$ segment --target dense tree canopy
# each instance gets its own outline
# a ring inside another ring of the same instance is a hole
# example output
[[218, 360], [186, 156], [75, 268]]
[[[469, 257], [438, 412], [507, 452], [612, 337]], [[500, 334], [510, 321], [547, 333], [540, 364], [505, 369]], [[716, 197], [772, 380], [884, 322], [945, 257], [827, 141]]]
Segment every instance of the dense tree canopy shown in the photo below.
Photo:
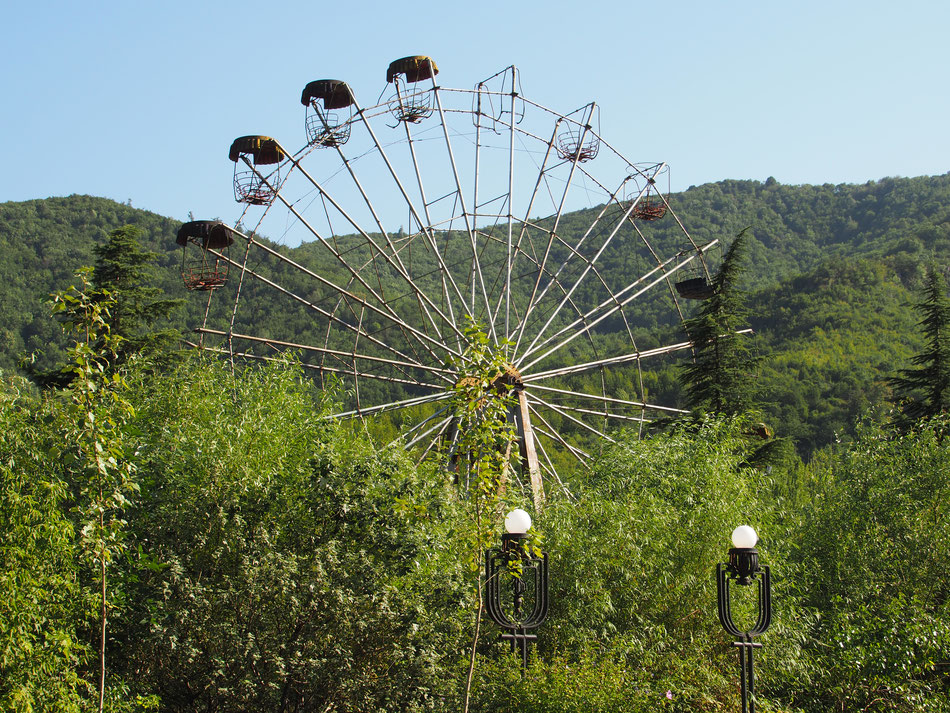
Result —
[[[111, 563], [107, 709], [152, 705], [163, 711], [256, 710], [420, 711], [461, 709], [473, 625], [473, 578], [463, 555], [468, 543], [467, 496], [441, 467], [418, 467], [400, 450], [380, 448], [358, 429], [324, 419], [327, 404], [292, 362], [232, 372], [219, 362], [195, 357], [166, 372], [127, 368], [120, 395], [137, 406], [133, 418], [114, 413], [117, 440], [135, 446], [129, 455], [138, 489], [123, 506], [122, 553]], [[898, 439], [871, 425], [852, 445], [822, 452], [807, 466], [791, 463], [764, 473], [749, 468], [748, 422], [741, 416], [711, 418], [641, 440], [632, 432], [605, 450], [590, 473], [563, 474], [575, 485], [573, 500], [552, 495], [536, 521], [551, 559], [552, 610], [526, 676], [489, 627], [477, 645], [471, 711], [583, 711], [723, 710], [737, 706], [735, 651], [716, 620], [713, 571], [729, 547], [729, 532], [737, 523], [753, 524], [762, 536], [759, 550], [775, 575], [776, 622], [758, 658], [759, 707], [785, 711], [870, 710], [894, 711], [947, 710], [950, 612], [947, 607], [950, 450], [936, 421]], [[0, 693], [10, 710], [81, 710], [95, 699], [96, 583], [85, 574], [81, 512], [69, 500], [89, 477], [82, 461], [63, 457], [64, 437], [77, 429], [68, 399], [7, 380], [0, 403], [0, 504], [5, 518]], [[96, 418], [108, 419], [113, 408], [102, 402]]]

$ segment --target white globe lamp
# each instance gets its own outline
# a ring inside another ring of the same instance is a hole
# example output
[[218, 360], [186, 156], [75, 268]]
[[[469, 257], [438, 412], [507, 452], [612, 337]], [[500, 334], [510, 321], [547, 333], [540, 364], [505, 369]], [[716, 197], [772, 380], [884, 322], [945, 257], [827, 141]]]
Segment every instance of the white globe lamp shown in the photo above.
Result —
[[758, 540], [757, 534], [751, 526], [745, 525], [740, 525], [733, 530], [731, 538], [734, 547], [738, 549], [750, 549], [754, 548]]
[[505, 519], [505, 528], [507, 533], [512, 534], [526, 534], [532, 523], [530, 515], [523, 509], [517, 508], [508, 513]]

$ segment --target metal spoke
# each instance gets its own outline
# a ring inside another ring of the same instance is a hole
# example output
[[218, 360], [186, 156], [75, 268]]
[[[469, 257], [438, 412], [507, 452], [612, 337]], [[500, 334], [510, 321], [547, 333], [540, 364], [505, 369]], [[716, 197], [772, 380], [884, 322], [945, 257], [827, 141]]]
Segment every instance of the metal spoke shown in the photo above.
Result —
[[535, 430], [553, 440], [557, 441], [578, 459], [583, 464], [592, 457], [582, 449], [567, 442], [537, 409], [529, 403], [529, 408], [531, 412], [541, 423], [545, 427], [543, 429], [535, 425]]
[[[342, 326], [358, 335], [362, 335], [378, 346], [387, 350], [407, 360], [412, 361], [410, 357], [371, 335], [357, 329], [336, 315], [327, 311], [315, 304], [254, 271], [245, 268], [244, 272], [274, 289], [286, 295], [329, 320]], [[208, 250], [212, 253], [231, 264], [236, 264], [224, 255]]]
[[[528, 347], [527, 353], [531, 353], [535, 345], [563, 307], [567, 300], [582, 282], [597, 260], [612, 241], [633, 211], [636, 204], [646, 191], [645, 187], [625, 211], [622, 217], [616, 221], [608, 236], [592, 258], [585, 260], [587, 264], [580, 276], [576, 280], [560, 303], [552, 312], [545, 323], [535, 336], [534, 340]], [[601, 218], [605, 215], [611, 203], [607, 203], [604, 207], [597, 219], [572, 249], [567, 258], [556, 272], [548, 286], [553, 282], [570, 263], [572, 256], [578, 254], [581, 246], [591, 234]], [[546, 287], [542, 292], [538, 299], [542, 299], [548, 288]], [[624, 179], [617, 191], [621, 190], [627, 179]], [[612, 193], [612, 200], [617, 193]]]
[[[574, 331], [562, 341], [522, 367], [523, 371], [529, 369], [568, 344], [578, 337], [586, 334], [589, 330], [656, 285], [665, 280], [669, 276], [694, 259], [695, 255], [690, 255], [682, 260], [670, 269], [665, 271], [662, 275], [631, 294], [621, 301], [605, 311], [592, 321], [586, 322], [583, 328]], [[523, 360], [534, 352], [530, 350], [521, 356]], [[577, 320], [573, 324], [577, 324]]]
[[[413, 370], [421, 370], [432, 374], [450, 384], [454, 383], [451, 377], [455, 374], [450, 370], [413, 362], [396, 360], [354, 352], [347, 352], [326, 348], [236, 333], [231, 333], [232, 338], [266, 344], [275, 347], [304, 350], [335, 358], [340, 361], [357, 362], [368, 362], [393, 366], [404, 372], [408, 369]], [[228, 336], [224, 331], [204, 328], [197, 328], [195, 332], [201, 334], [211, 334], [221, 336]], [[417, 385], [440, 389], [445, 388], [445, 384], [427, 384], [423, 382], [416, 381]]]
[[691, 348], [693, 342], [687, 341], [672, 345], [615, 356], [589, 362], [551, 369], [547, 371], [522, 376], [524, 382], [532, 382], [547, 378], [579, 373], [606, 366], [615, 366], [636, 361], [642, 359]]
[[[405, 447], [407, 450], [413, 447], [417, 443], [432, 433], [437, 430], [443, 430], [454, 417], [450, 416], [443, 419], [430, 428], [406, 443]], [[421, 423], [426, 423], [432, 419], [427, 419]]]
[[[538, 447], [544, 459], [541, 464], [544, 469], [559, 485], [561, 489], [569, 499], [576, 502], [576, 498], [562, 480], [556, 470], [542, 443], [542, 439], [537, 439]], [[540, 429], [535, 428], [536, 431]]]
[[[388, 303], [380, 296], [375, 291], [359, 274], [356, 270], [333, 249], [325, 239], [297, 210], [280, 192], [272, 188], [275, 192], [275, 195], [314, 236], [318, 240], [320, 244], [325, 246], [337, 259], [360, 283], [367, 290], [378, 300], [380, 304], [387, 305]], [[403, 274], [402, 276], [406, 281], [409, 286], [413, 288], [418, 297], [425, 300], [433, 310], [437, 312], [442, 319], [451, 326], [458, 336], [462, 336], [454, 322], [443, 314], [420, 290], [416, 290], [413, 282], [408, 275]], [[353, 221], [351, 219], [351, 223], [377, 252], [392, 266], [396, 269], [389, 257], [379, 248], [378, 244]], [[421, 339], [425, 339], [437, 344], [451, 353], [455, 353], [451, 349], [442, 339], [434, 339], [414, 329], [410, 329], [411, 333]], [[301, 168], [300, 172], [311, 181], [318, 190], [329, 198], [329, 195], [324, 192], [317, 182], [313, 180], [307, 172]], [[271, 187], [265, 177], [261, 176], [253, 166], [245, 159], [246, 164], [261, 178], [262, 182]], [[437, 335], [439, 335], [439, 330], [433, 318], [428, 314], [428, 310], [425, 310], [428, 316], [431, 324]], [[288, 261], [290, 258], [285, 258], [275, 251], [270, 252]], [[346, 213], [334, 203], [334, 206], [346, 216]], [[395, 321], [394, 314], [387, 314], [386, 316]], [[336, 289], [340, 289], [328, 281], [328, 285]], [[255, 241], [256, 245], [263, 247], [259, 242]], [[320, 278], [312, 273], [307, 273], [315, 277]], [[246, 239], [251, 240], [248, 236], [244, 236]], [[373, 306], [373, 308], [378, 310], [380, 308]], [[302, 269], [298, 265], [298, 269]], [[364, 303], [370, 306], [369, 303]]]
[[545, 386], [538, 384], [532, 384], [532, 391], [543, 391], [614, 404], [630, 406], [637, 408], [662, 411], [672, 413], [685, 414], [690, 412], [686, 410], [638, 401], [627, 400], [610, 397], [600, 394], [591, 394], [564, 389]]
[[438, 394], [412, 398], [364, 408], [360, 409], [356, 409], [331, 415], [327, 418], [346, 418], [356, 416], [365, 416], [378, 413], [406, 408], [413, 406], [440, 401], [450, 398], [454, 392], [443, 392]]
[[616, 441], [605, 433], [593, 427], [581, 420], [572, 416], [564, 411], [561, 407], [555, 405], [541, 398], [535, 394], [531, 394], [530, 398], [540, 404], [566, 418], [575, 424], [599, 437], [612, 443], [616, 443]]
[[[430, 246], [434, 246], [433, 252], [453, 289], [462, 304], [466, 303], [453, 278], [451, 273], [446, 266], [437, 247], [436, 242], [428, 223], [423, 221], [401, 181], [384, 149], [362, 111], [357, 104], [357, 112], [362, 120], [362, 124], [366, 129], [375, 145], [379, 155], [384, 161], [412, 215], [422, 230]], [[452, 324], [453, 328], [458, 332], [458, 325]]]

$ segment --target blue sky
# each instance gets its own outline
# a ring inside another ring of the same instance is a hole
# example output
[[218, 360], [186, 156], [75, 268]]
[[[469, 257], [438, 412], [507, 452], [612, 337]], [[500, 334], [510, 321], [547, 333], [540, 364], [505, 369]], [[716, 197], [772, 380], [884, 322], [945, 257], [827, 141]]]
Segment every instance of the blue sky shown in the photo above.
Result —
[[519, 67], [526, 96], [565, 113], [594, 99], [600, 105], [602, 134], [632, 160], [670, 162], [673, 191], [709, 181], [774, 177], [784, 183], [853, 183], [885, 177], [941, 174], [950, 170], [948, 48], [950, 2], [761, 2], [552, 2], [483, 0], [477, 3], [321, 2], [171, 2], [20, 2], [4, 10], [4, 41], [0, 47], [4, 109], [0, 121], [7, 143], [0, 181], [0, 201], [84, 193], [108, 197], [179, 219], [194, 216], [234, 219], [240, 212], [233, 200], [227, 151], [233, 137], [266, 133], [297, 149], [302, 143], [301, 89], [309, 80], [328, 77], [346, 79], [364, 105], [375, 101], [384, 87], [389, 61], [410, 54], [429, 54], [439, 63], [441, 85], [465, 88], [512, 63]]

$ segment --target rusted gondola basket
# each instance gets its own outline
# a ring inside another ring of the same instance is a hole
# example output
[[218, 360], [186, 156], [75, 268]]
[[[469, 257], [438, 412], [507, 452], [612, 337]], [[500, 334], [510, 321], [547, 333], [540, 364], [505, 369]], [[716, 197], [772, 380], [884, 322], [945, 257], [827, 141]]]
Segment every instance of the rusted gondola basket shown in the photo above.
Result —
[[280, 165], [286, 156], [277, 142], [270, 137], [255, 135], [236, 138], [229, 149], [229, 158], [235, 164], [234, 173], [234, 193], [236, 201], [253, 205], [270, 205], [274, 200], [281, 184]]
[[352, 92], [347, 84], [340, 80], [324, 79], [309, 82], [302, 92], [301, 103], [306, 107], [305, 124], [309, 145], [319, 147], [333, 147], [345, 144], [350, 137], [353, 112], [355, 102]]
[[389, 111], [399, 122], [418, 123], [430, 116], [434, 110], [432, 90], [414, 86], [419, 82], [428, 79], [434, 79], [439, 70], [435, 62], [429, 56], [419, 55], [406, 57], [393, 61], [387, 69], [387, 83], [392, 83], [396, 91], [388, 101]]
[[176, 242], [182, 249], [181, 275], [185, 286], [188, 290], [205, 291], [218, 289], [226, 285], [229, 269], [228, 249], [234, 241], [234, 231], [221, 221], [200, 220], [183, 223], [178, 232]]

